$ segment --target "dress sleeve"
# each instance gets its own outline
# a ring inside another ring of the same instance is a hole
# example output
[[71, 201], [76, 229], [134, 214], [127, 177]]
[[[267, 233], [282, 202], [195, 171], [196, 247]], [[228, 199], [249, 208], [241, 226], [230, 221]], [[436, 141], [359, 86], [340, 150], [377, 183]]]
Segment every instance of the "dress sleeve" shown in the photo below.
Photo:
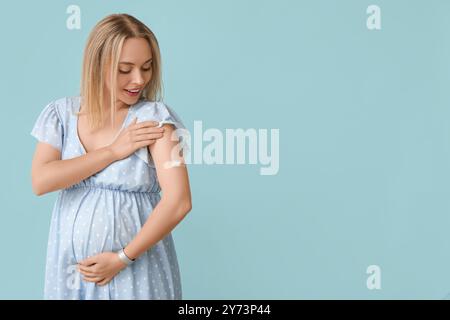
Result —
[[51, 102], [45, 106], [38, 117], [30, 134], [35, 137], [38, 141], [43, 142], [49, 144], [61, 152], [62, 148], [63, 140], [63, 129], [62, 122], [60, 119], [56, 110], [55, 102]]
[[[184, 158], [188, 152], [189, 154], [189, 131], [188, 131], [180, 118], [171, 107], [164, 103], [161, 102], [149, 103], [137, 112], [136, 117], [138, 118], [137, 123], [150, 120], [159, 122], [158, 128], [166, 124], [172, 124], [175, 128], [175, 134], [179, 142], [183, 152]], [[148, 151], [148, 147], [144, 147], [137, 150], [135, 153], [138, 157], [147, 163], [150, 167], [155, 168], [155, 164], [151, 155]]]

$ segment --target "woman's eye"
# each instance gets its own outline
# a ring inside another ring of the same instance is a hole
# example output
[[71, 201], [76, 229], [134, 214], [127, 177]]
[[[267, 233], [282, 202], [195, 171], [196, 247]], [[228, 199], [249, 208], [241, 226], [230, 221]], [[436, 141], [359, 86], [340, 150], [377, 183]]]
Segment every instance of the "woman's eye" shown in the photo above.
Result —
[[[127, 71], [124, 71], [119, 69], [119, 72], [123, 74], [127, 74], [131, 72], [131, 70]], [[143, 68], [142, 70], [145, 71], [149, 71], [153, 68], [151, 66], [147, 68]]]

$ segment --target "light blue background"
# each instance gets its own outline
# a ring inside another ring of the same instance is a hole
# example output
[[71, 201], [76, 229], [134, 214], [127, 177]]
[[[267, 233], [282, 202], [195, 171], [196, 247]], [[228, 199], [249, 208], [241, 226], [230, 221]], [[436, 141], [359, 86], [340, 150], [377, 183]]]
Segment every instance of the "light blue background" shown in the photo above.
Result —
[[[255, 128], [280, 128], [280, 171], [276, 176], [259, 176], [259, 165], [189, 165], [194, 209], [173, 232], [181, 270], [184, 299], [348, 299], [443, 299], [450, 291], [450, 96], [450, 1], [432, 1], [297, 1], [58, 1], [19, 1], [3, 3], [0, 24], [2, 47], [0, 52], [2, 104], [1, 144], [2, 148], [0, 294], [1, 299], [42, 299], [46, 248], [51, 212], [57, 193], [37, 197], [31, 190], [31, 162], [36, 142], [29, 133], [39, 113], [48, 102], [61, 97], [78, 94], [83, 50], [88, 34], [97, 21], [112, 13], [129, 13], [146, 23], [156, 34], [161, 47], [166, 101], [182, 118], [191, 131], [195, 120], [203, 120], [203, 128]], [[382, 30], [368, 31], [366, 9], [371, 3], [381, 7]], [[81, 6], [82, 30], [68, 30], [66, 9], [69, 4]], [[368, 290], [366, 268], [374, 264], [381, 267], [381, 290]]]

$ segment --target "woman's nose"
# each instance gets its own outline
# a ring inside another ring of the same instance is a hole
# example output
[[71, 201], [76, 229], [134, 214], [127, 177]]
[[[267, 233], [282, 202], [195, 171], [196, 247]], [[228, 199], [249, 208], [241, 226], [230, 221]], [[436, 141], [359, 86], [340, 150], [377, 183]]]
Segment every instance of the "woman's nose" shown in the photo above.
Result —
[[142, 85], [144, 83], [144, 79], [140, 71], [138, 71], [133, 74], [132, 82], [138, 85]]

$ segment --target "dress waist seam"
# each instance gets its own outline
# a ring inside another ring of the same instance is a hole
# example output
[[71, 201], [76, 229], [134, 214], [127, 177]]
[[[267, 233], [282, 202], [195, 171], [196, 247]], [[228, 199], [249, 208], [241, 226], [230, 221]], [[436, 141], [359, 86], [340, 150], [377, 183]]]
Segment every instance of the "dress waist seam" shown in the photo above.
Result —
[[129, 193], [135, 193], [154, 194], [158, 194], [160, 193], [160, 189], [159, 191], [140, 191], [126, 190], [116, 189], [108, 187], [100, 186], [90, 186], [74, 185], [76, 186], [71, 186], [67, 188], [63, 189], [63, 191], [68, 191], [74, 189], [82, 188], [91, 189], [101, 189], [113, 191]]

